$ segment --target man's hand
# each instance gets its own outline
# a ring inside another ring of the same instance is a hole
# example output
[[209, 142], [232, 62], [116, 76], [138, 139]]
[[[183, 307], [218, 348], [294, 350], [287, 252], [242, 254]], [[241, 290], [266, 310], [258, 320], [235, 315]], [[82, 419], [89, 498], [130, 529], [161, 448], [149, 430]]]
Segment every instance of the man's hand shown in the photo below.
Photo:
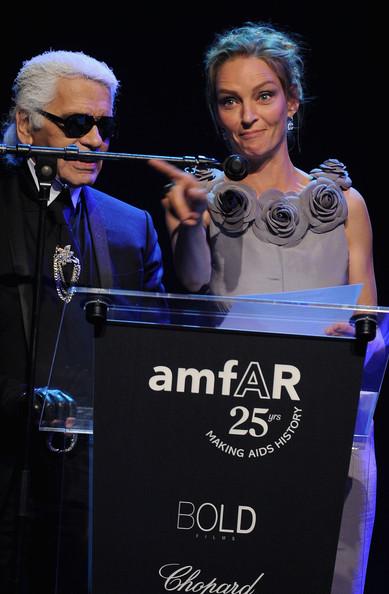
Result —
[[76, 403], [72, 396], [60, 389], [50, 389], [47, 387], [34, 388], [34, 398], [33, 407], [39, 417], [43, 416], [46, 423], [51, 426], [65, 427], [69, 429], [73, 426], [76, 417], [77, 409]]

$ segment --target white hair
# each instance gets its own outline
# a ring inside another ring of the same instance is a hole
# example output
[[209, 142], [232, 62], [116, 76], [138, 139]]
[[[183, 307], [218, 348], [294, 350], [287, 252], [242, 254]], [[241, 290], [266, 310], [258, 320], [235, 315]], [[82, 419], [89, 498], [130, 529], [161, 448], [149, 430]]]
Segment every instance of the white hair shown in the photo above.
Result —
[[3, 143], [13, 145], [19, 142], [16, 129], [16, 112], [22, 110], [28, 115], [31, 125], [38, 130], [42, 124], [42, 116], [35, 111], [45, 108], [55, 97], [58, 80], [62, 78], [83, 78], [97, 82], [105, 86], [110, 92], [112, 108], [114, 108], [115, 99], [119, 86], [119, 82], [111, 69], [107, 64], [81, 52], [61, 51], [47, 51], [24, 62], [13, 84], [13, 103], [8, 115], [8, 118], [3, 127]]

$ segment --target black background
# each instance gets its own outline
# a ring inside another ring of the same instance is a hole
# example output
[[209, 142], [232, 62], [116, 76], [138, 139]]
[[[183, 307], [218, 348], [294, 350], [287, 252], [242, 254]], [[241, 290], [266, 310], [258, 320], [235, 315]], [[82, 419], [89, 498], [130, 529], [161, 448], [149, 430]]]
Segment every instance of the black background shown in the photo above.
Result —
[[[354, 185], [365, 197], [371, 217], [374, 234], [374, 254], [380, 305], [389, 305], [389, 285], [386, 280], [387, 235], [380, 200], [385, 198], [382, 171], [371, 162], [379, 139], [374, 130], [384, 134], [387, 121], [378, 105], [383, 83], [372, 68], [377, 61], [376, 44], [371, 42], [373, 19], [365, 5], [358, 9], [353, 5], [350, 12], [338, 5], [272, 2], [266, 4], [248, 1], [243, 4], [211, 3], [183, 3], [174, 10], [167, 4], [134, 6], [110, 2], [98, 7], [89, 3], [85, 9], [81, 4], [34, 5], [33, 9], [9, 7], [9, 17], [3, 20], [3, 29], [9, 26], [11, 41], [3, 45], [1, 62], [2, 88], [0, 95], [0, 113], [5, 115], [9, 106], [12, 81], [24, 60], [50, 48], [81, 50], [107, 62], [114, 70], [122, 84], [117, 111], [121, 135], [111, 144], [111, 150], [125, 152], [170, 155], [204, 154], [223, 158], [223, 148], [216, 138], [206, 109], [203, 92], [202, 59], [204, 50], [212, 40], [215, 33], [250, 20], [265, 20], [285, 30], [301, 35], [306, 46], [306, 94], [309, 99], [304, 108], [304, 118], [299, 134], [299, 145], [292, 152], [293, 162], [306, 171], [332, 156], [346, 163]], [[172, 271], [170, 253], [159, 198], [164, 179], [141, 161], [124, 163], [106, 163], [97, 186], [151, 212], [158, 230], [165, 260], [165, 284], [170, 291], [180, 289]], [[387, 401], [388, 383], [386, 379], [375, 417], [377, 456], [379, 476], [376, 524], [365, 594], [378, 594], [383, 591], [379, 583], [389, 577], [389, 512], [386, 504], [389, 493], [389, 476], [385, 459], [385, 428], [389, 414]]]

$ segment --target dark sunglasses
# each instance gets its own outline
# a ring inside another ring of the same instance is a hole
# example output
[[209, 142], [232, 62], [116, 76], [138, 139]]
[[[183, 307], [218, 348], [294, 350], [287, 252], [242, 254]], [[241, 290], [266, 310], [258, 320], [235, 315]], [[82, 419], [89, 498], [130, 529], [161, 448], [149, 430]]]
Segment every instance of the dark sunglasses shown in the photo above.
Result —
[[87, 134], [96, 124], [100, 135], [103, 140], [110, 138], [114, 135], [116, 128], [116, 123], [114, 117], [110, 116], [102, 116], [98, 118], [88, 114], [73, 114], [63, 118], [42, 110], [37, 109], [37, 112], [58, 126], [64, 133], [67, 138], [79, 138]]

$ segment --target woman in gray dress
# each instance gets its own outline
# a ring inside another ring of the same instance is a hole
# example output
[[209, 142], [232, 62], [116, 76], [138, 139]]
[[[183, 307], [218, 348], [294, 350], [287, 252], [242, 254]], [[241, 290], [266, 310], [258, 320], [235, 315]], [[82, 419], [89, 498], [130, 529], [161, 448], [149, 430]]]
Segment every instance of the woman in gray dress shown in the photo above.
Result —
[[[179, 279], [190, 292], [207, 291], [220, 295], [236, 295], [287, 291], [357, 283], [362, 285], [359, 304], [376, 305], [376, 290], [373, 265], [371, 224], [363, 197], [354, 188], [343, 164], [331, 158], [309, 173], [294, 167], [288, 152], [288, 133], [293, 130], [303, 98], [302, 75], [303, 66], [299, 47], [292, 37], [267, 25], [250, 23], [218, 36], [207, 52], [205, 61], [209, 107], [217, 128], [231, 151], [247, 157], [249, 172], [242, 182], [232, 182], [219, 171], [196, 171], [194, 175], [179, 170], [166, 162], [154, 160], [150, 164], [169, 177], [173, 183], [164, 200], [167, 223], [172, 239], [175, 266]], [[350, 466], [350, 489], [345, 500], [332, 594], [359, 594], [363, 592], [375, 507], [375, 462], [373, 435], [364, 451], [353, 450]], [[328, 333], [341, 334], [346, 328], [333, 326]]]

